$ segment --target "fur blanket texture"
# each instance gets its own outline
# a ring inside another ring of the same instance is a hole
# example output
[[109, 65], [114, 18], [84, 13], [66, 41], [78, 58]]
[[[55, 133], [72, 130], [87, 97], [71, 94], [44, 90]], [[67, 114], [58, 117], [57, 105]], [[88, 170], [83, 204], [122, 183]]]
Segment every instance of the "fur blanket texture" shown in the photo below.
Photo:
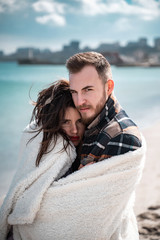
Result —
[[135, 195], [135, 188], [140, 180], [144, 164], [146, 146], [144, 140], [141, 148], [118, 156], [113, 157], [85, 167], [63, 178], [61, 178], [70, 167], [76, 157], [75, 146], [69, 146], [66, 152], [61, 150], [63, 146], [63, 138], [59, 137], [56, 147], [49, 153], [44, 156], [39, 166], [35, 167], [35, 161], [41, 140], [41, 133], [26, 145], [32, 134], [24, 132], [22, 140], [22, 149], [21, 160], [19, 168], [12, 182], [11, 186], [0, 210], [0, 240], [6, 239], [7, 233], [11, 225], [13, 225], [14, 240], [105, 240], [139, 240], [136, 219], [133, 210]]

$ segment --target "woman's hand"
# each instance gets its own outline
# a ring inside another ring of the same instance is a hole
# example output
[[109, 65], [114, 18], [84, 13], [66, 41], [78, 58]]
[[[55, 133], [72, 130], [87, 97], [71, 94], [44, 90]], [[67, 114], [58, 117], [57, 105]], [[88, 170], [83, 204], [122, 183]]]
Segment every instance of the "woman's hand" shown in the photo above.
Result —
[[95, 162], [91, 162], [85, 165], [85, 166], [81, 164], [80, 165], [78, 169], [79, 170], [84, 167], [90, 165], [94, 163]]

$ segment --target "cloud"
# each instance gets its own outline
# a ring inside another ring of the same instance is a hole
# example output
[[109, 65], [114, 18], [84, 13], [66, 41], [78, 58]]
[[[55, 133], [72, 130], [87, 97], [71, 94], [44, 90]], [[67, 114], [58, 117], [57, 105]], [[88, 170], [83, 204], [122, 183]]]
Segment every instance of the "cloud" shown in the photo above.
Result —
[[147, 20], [153, 20], [158, 17], [160, 16], [160, 1], [152, 0], [148, 1], [144, 0], [133, 0], [133, 1], [137, 7], [137, 14], [142, 14], [142, 19]]
[[19, 1], [17, 0], [0, 0], [0, 12], [13, 12], [21, 9], [26, 7], [27, 6], [27, 2], [24, 0]]
[[37, 17], [36, 20], [38, 23], [44, 24], [48, 24], [61, 26], [65, 26], [66, 22], [64, 17], [57, 14], [51, 14], [49, 15], [45, 15], [41, 17]]
[[82, 9], [83, 13], [87, 15], [91, 15], [93, 16], [99, 14], [105, 14], [107, 11], [107, 7], [105, 3], [104, 3], [100, 0], [91, 0], [93, 1], [85, 0], [81, 0], [82, 4]]
[[46, 13], [45, 15], [38, 17], [36, 17], [36, 21], [41, 24], [47, 24], [61, 26], [65, 26], [66, 22], [65, 20], [64, 13], [65, 4], [56, 2], [57, 1], [51, 0], [39, 0], [32, 4], [33, 9], [37, 12]]
[[46, 12], [50, 13], [57, 12], [62, 14], [64, 13], [64, 9], [65, 5], [54, 1], [55, 0], [50, 1], [52, 0], [40, 0], [36, 2], [32, 5], [35, 10], [35, 11], [40, 12]]
[[91, 0], [93, 1], [87, 0], [81, 0], [82, 6], [82, 10], [85, 15], [89, 15], [94, 16], [100, 14], [120, 14], [126, 16], [137, 16], [142, 19], [145, 20], [152, 20], [160, 16], [160, 2], [155, 0], [145, 1], [147, 0], [133, 0], [131, 4], [127, 3], [127, 1], [123, 0], [118, 0], [120, 1], [115, 0], [109, 1], [111, 0]]

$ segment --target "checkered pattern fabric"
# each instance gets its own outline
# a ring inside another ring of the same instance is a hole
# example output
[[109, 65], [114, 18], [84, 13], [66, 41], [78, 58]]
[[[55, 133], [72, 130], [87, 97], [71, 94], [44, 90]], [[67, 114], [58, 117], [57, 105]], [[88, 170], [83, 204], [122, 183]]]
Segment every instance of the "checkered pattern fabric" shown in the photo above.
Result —
[[115, 97], [111, 96], [107, 101], [105, 106], [101, 113], [94, 120], [87, 128], [85, 132], [81, 155], [81, 165], [85, 165], [91, 162], [95, 162], [100, 161], [104, 159], [109, 158], [112, 156], [119, 155], [125, 153], [129, 151], [133, 151], [140, 147], [141, 147], [141, 140], [140, 133], [135, 123], [132, 121], [121, 107]]

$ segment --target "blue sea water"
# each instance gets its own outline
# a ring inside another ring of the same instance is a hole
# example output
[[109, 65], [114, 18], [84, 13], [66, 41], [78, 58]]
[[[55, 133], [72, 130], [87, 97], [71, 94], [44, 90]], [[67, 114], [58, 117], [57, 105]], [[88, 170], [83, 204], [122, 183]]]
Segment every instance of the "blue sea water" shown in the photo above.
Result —
[[[68, 74], [65, 66], [61, 65], [54, 66], [48, 65], [41, 66], [33, 65], [19, 65], [15, 62], [0, 62], [0, 109], [1, 114], [0, 119], [0, 197], [7, 191], [18, 164], [17, 159], [21, 134], [25, 126], [29, 123], [33, 106], [29, 103], [30, 99], [29, 94], [29, 90], [32, 100], [36, 100], [38, 92], [56, 80], [63, 78], [68, 78]], [[122, 106], [130, 117], [137, 123], [140, 128], [144, 128], [152, 124], [160, 119], [160, 68], [123, 67], [116, 67], [112, 67], [113, 78], [115, 82], [115, 94]]]

